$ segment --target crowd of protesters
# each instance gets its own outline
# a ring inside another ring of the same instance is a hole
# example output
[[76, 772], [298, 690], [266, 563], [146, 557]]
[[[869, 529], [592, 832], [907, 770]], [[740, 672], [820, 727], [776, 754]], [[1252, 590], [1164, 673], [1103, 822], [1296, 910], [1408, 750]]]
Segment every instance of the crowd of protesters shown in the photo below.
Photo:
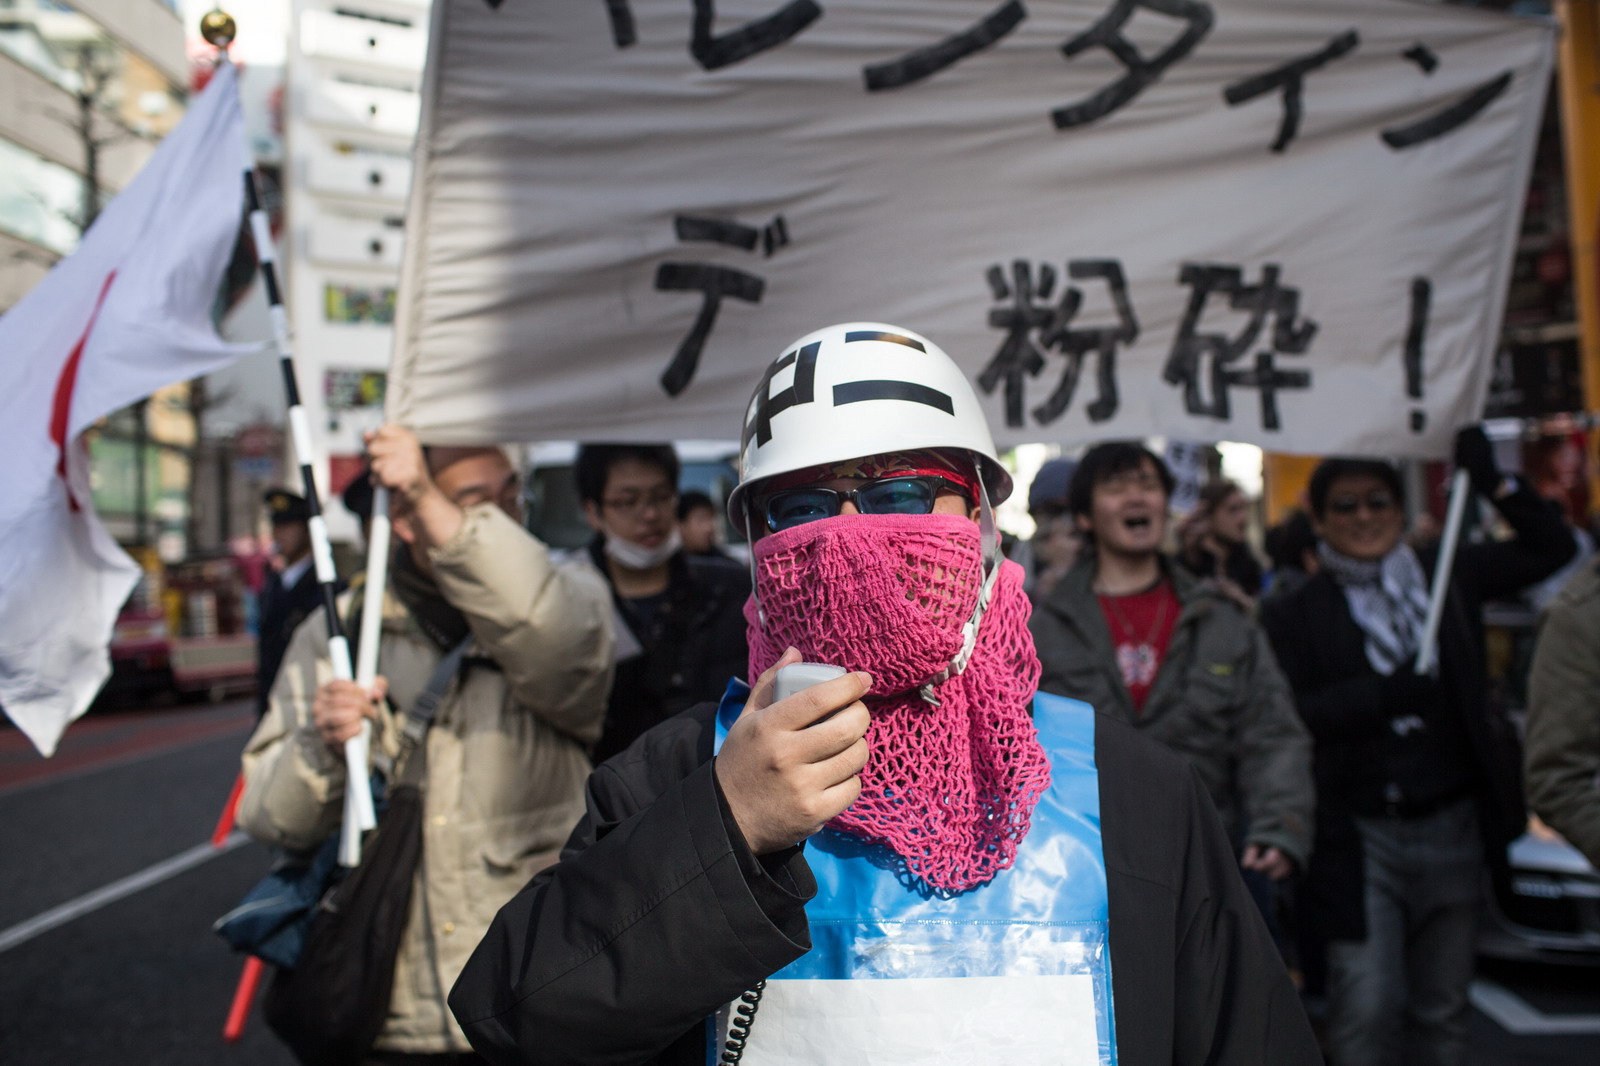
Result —
[[[1483, 604], [1522, 595], [1546, 612], [1528, 687], [1527, 797], [1549, 823], [1600, 864], [1599, 576], [1592, 537], [1564, 521], [1559, 475], [1504, 476], [1481, 430], [1460, 433], [1454, 462], [1502, 521], [1502, 535], [1465, 540], [1450, 566], [1433, 663], [1417, 668], [1439, 548], [1408, 538], [1403, 480], [1393, 463], [1332, 457], [1315, 468], [1300, 507], [1266, 532], [1266, 568], [1251, 547], [1252, 502], [1235, 482], [1207, 484], [1188, 515], [1172, 516], [1173, 474], [1139, 442], [1107, 442], [1042, 467], [1027, 494], [1037, 533], [1003, 559], [992, 510], [1012, 490], [967, 384], [932, 343], [901, 329], [855, 325], [812, 334], [818, 380], [866, 362], [903, 389], [874, 409], [766, 410], [758, 389], [731, 504], [679, 488], [679, 461], [670, 445], [594, 444], [580, 449], [573, 475], [593, 540], [580, 552], [553, 552], [522, 527], [516, 469], [497, 447], [428, 449], [394, 425], [371, 436], [368, 485], [391, 490], [396, 534], [375, 689], [333, 677], [327, 628], [304, 584], [304, 501], [283, 492], [267, 497], [285, 546], [262, 689], [263, 720], [245, 751], [241, 826], [287, 855], [312, 851], [338, 830], [347, 784], [342, 745], [369, 720], [380, 767], [412, 765], [427, 783], [423, 846], [383, 1027], [362, 1063], [733, 1061], [755, 1039], [766, 1062], [821, 1062], [865, 1040], [916, 1061], [916, 1040], [986, 1039], [1020, 1062], [1051, 1041], [1078, 1040], [1103, 1062], [1300, 1063], [1319, 1057], [1293, 986], [1326, 998], [1320, 1050], [1333, 1065], [1463, 1063], [1479, 894], [1526, 823], [1518, 738], [1488, 690]], [[1001, 1027], [973, 1021], [985, 1008], [940, 981], [1001, 980], [1016, 1016]], [[795, 695], [779, 689], [779, 670], [803, 658], [850, 671]], [[888, 977], [923, 979], [920, 1007], [877, 996]], [[406, 713], [428, 691], [438, 712], [418, 733]], [[948, 421], [906, 397], [938, 393], [952, 406]], [[1081, 986], [1031, 985], [1021, 975], [1083, 978]]]
[[[1299, 804], [1248, 807], [1260, 792], [1245, 781], [1264, 748], [1288, 768], [1297, 749], [1313, 768], [1316, 808], [1314, 844], [1308, 818], [1275, 877], [1296, 875], [1293, 913], [1268, 894], [1257, 894], [1292, 963], [1327, 997], [1325, 1048], [1332, 1063], [1464, 1062], [1476, 925], [1485, 870], [1504, 880], [1507, 845], [1526, 825], [1515, 736], [1500, 708], [1489, 703], [1482, 617], [1485, 602], [1526, 596], [1537, 605], [1566, 585], [1546, 619], [1531, 677], [1528, 732], [1529, 794], [1538, 809], [1592, 857], [1600, 812], [1595, 785], [1600, 753], [1594, 638], [1600, 635], [1600, 587], [1584, 531], [1570, 529], [1547, 484], [1502, 476], [1481, 430], [1458, 438], [1455, 460], [1501, 517], [1509, 535], [1461, 546], [1453, 564], [1439, 633], [1437, 665], [1419, 675], [1414, 668], [1438, 554], [1436, 541], [1416, 550], [1406, 539], [1401, 474], [1388, 462], [1336, 458], [1321, 462], [1307, 486], [1306, 503], [1266, 533], [1272, 571], [1264, 574], [1244, 541], [1249, 506], [1238, 486], [1223, 480], [1202, 488], [1199, 506], [1181, 523], [1171, 559], [1158, 552], [1173, 480], [1159, 458], [1135, 444], [1103, 444], [1087, 452], [1063, 501], [1089, 545], [1089, 558], [1037, 602], [1033, 623], [1049, 687], [1129, 718], [1201, 767], [1241, 848], [1246, 877], [1260, 859], [1249, 843], [1283, 826], [1282, 809], [1309, 816], [1312, 797], [1304, 769], [1285, 776], [1304, 790]], [[1197, 658], [1175, 615], [1200, 633], [1217, 610], [1226, 621], [1209, 628], [1248, 631], [1271, 647], [1246, 660], [1213, 647]], [[1260, 711], [1277, 697], [1294, 708], [1292, 729]], [[1180, 720], [1198, 705], [1216, 724]], [[1229, 682], [1247, 676], [1243, 701]]]

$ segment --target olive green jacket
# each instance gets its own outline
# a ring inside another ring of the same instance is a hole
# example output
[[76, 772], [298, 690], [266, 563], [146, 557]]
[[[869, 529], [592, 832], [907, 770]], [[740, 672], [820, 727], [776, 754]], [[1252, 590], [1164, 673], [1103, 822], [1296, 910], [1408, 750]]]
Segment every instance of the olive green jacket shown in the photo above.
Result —
[[[379, 1049], [420, 1054], [470, 1050], [446, 1003], [444, 998], [500, 907], [551, 862], [585, 809], [584, 785], [591, 768], [586, 749], [599, 737], [607, 702], [613, 652], [610, 593], [591, 566], [554, 563], [547, 549], [494, 506], [472, 508], [459, 535], [430, 553], [435, 579], [444, 598], [465, 614], [473, 635], [462, 670], [447, 690], [427, 738], [423, 846], [396, 968], [388, 1020], [376, 1043]], [[317, 612], [296, 630], [271, 694], [268, 710], [242, 756], [245, 787], [238, 810], [238, 824], [256, 840], [291, 851], [311, 850], [340, 828], [346, 777], [343, 756], [323, 742], [311, 722], [316, 688], [332, 678], [325, 621]], [[397, 757], [407, 709], [424, 688], [444, 654], [392, 595], [385, 603], [378, 670], [388, 681], [391, 703], [374, 722], [374, 762]]]
[[1600, 567], [1590, 564], [1571, 578], [1547, 609], [1541, 621], [1529, 682], [1527, 724], [1524, 752], [1526, 793], [1530, 807], [1600, 869]]
[[1279, 848], [1303, 871], [1311, 850], [1314, 804], [1310, 737], [1295, 709], [1292, 696], [1260, 627], [1239, 608], [1162, 560], [1182, 607], [1171, 640], [1142, 710], [1137, 714], [1116, 662], [1110, 632], [1092, 586], [1096, 560], [1091, 549], [1035, 609], [1030, 625], [1042, 665], [1041, 690], [1089, 702], [1098, 712], [1131, 723], [1147, 736], [1186, 757], [1197, 768], [1235, 841]]

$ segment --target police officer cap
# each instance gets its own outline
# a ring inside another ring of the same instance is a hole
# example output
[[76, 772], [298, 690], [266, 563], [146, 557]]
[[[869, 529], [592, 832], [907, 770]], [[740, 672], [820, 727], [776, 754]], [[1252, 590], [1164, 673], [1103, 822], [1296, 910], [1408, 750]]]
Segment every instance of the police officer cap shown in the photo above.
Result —
[[308, 521], [312, 514], [306, 498], [282, 488], [267, 491], [262, 497], [272, 524]]

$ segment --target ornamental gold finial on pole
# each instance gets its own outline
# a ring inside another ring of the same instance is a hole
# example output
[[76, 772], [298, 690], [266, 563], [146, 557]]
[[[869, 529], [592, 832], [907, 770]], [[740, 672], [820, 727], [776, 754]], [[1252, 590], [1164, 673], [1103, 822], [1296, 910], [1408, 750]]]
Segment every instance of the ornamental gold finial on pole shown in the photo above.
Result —
[[237, 27], [233, 17], [219, 8], [216, 8], [204, 15], [200, 22], [200, 34], [207, 42], [220, 49], [226, 49], [236, 37]]

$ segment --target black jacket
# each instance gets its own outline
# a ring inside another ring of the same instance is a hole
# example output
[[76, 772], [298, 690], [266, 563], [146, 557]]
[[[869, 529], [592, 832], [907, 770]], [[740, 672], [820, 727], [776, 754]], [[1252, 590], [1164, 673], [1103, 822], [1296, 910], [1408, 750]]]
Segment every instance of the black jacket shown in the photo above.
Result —
[[292, 588], [284, 588], [279, 572], [270, 573], [260, 595], [258, 620], [257, 717], [265, 713], [271, 689], [294, 631], [306, 617], [321, 606], [321, 592], [314, 565], [308, 565]]
[[[451, 993], [450, 1004], [476, 1049], [493, 1063], [701, 1065], [706, 1061], [703, 1018], [810, 949], [804, 905], [816, 889], [801, 846], [758, 859], [749, 852], [721, 796], [710, 757], [715, 709], [707, 705], [671, 720], [595, 771], [588, 784], [588, 808], [556, 866], [541, 874], [500, 912]], [[1116, 1038], [1121, 1066], [1184, 1064], [1316, 1066], [1322, 1061], [1286, 973], [1238, 876], [1232, 851], [1201, 782], [1182, 760], [1109, 718], [1097, 715], [1095, 743], [1108, 888]], [[751, 1040], [761, 1040], [759, 1016]]]
[[[1406, 713], [1400, 681], [1378, 675], [1367, 661], [1364, 635], [1355, 621], [1341, 586], [1324, 570], [1292, 592], [1263, 601], [1262, 620], [1282, 670], [1294, 690], [1298, 710], [1313, 735], [1317, 809], [1316, 841], [1305, 887], [1306, 919], [1325, 937], [1344, 940], [1365, 938], [1363, 851], [1354, 819], [1357, 794], [1371, 767], [1385, 759], [1392, 715]], [[1466, 740], [1467, 768], [1491, 869], [1504, 867], [1504, 846], [1522, 832], [1526, 819], [1522, 796], [1517, 737], [1502, 712], [1487, 699], [1482, 607], [1486, 600], [1509, 597], [1558, 569], [1573, 553], [1573, 542], [1557, 510], [1528, 489], [1520, 488], [1495, 504], [1516, 532], [1514, 540], [1461, 545], [1457, 554], [1439, 634], [1439, 682], [1443, 712], [1455, 715]], [[1419, 553], [1430, 580], [1438, 561], [1436, 550]]]
[[[645, 731], [696, 704], [720, 699], [728, 678], [745, 675], [748, 657], [743, 607], [751, 589], [746, 568], [732, 560], [677, 553], [669, 562], [669, 591], [648, 618], [642, 617], [627, 600], [613, 593], [615, 608], [640, 645], [643, 653], [618, 660], [603, 733], [593, 755], [596, 764], [624, 750]], [[590, 547], [591, 559], [603, 575], [608, 573], [600, 541]]]

